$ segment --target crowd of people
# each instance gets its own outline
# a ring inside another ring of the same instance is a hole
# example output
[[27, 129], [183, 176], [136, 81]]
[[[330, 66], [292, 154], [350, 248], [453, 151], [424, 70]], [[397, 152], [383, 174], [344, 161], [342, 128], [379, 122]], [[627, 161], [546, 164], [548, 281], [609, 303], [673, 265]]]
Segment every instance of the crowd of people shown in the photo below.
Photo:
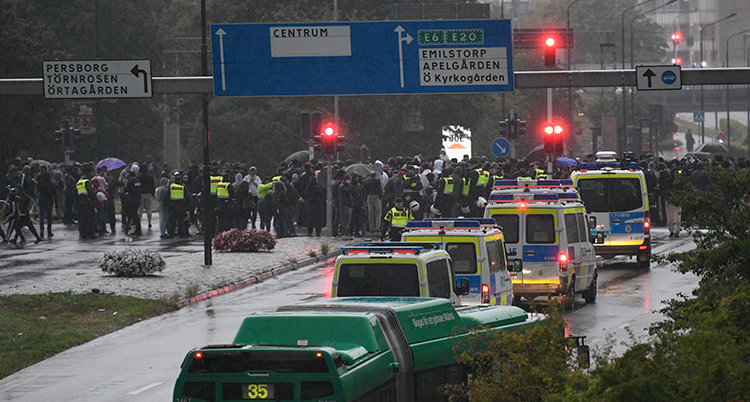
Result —
[[[209, 226], [216, 233], [232, 229], [262, 229], [274, 233], [277, 238], [297, 236], [297, 229], [306, 228], [307, 235], [319, 236], [326, 225], [328, 190], [331, 195], [332, 219], [332, 236], [362, 237], [371, 232], [383, 238], [398, 239], [407, 221], [433, 217], [481, 217], [496, 179], [569, 178], [571, 168], [561, 167], [547, 173], [547, 161], [474, 158], [450, 159], [443, 154], [435, 157], [392, 157], [384, 161], [359, 161], [369, 166], [365, 174], [352, 168], [355, 160], [333, 163], [331, 179], [326, 178], [326, 164], [320, 161], [280, 163], [276, 171], [261, 176], [254, 166], [216, 161], [211, 165], [209, 178], [204, 177], [203, 169], [193, 160], [186, 171], [176, 171], [167, 163], [159, 168], [149, 156], [143, 163], [134, 162], [110, 172], [106, 166], [96, 167], [93, 163], [61, 165], [37, 164], [17, 158], [5, 178], [5, 187], [10, 190], [4, 212], [9, 218], [5, 228], [0, 227], [3, 242], [26, 242], [23, 232], [26, 228], [39, 241], [54, 236], [52, 222], [58, 220], [67, 225], [77, 224], [80, 239], [97, 238], [117, 231], [116, 198], [120, 200], [120, 223], [127, 236], [142, 236], [141, 222], [145, 212], [148, 228], [152, 227], [154, 206], [158, 213], [159, 234], [163, 238], [188, 237], [203, 231], [203, 191], [206, 179], [210, 186], [209, 203], [216, 219]], [[636, 163], [645, 174], [651, 202], [651, 221], [656, 226], [669, 226], [670, 236], [679, 236], [679, 210], [668, 202], [679, 176], [687, 177], [699, 190], [709, 190], [713, 184], [705, 164], [746, 173], [748, 161], [716, 156], [710, 161], [701, 161], [693, 157], [669, 160], [644, 154]], [[36, 202], [39, 209], [39, 233], [29, 217]], [[585, 160], [594, 161], [593, 153]]]

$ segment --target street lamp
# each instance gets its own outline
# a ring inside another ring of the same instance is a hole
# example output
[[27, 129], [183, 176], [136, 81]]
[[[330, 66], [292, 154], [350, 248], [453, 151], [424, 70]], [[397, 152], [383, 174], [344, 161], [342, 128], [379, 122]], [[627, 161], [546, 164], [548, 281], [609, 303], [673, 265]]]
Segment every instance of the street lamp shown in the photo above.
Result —
[[[699, 35], [700, 39], [700, 61], [699, 59], [700, 68], [703, 68], [704, 63], [703, 59], [704, 55], [703, 48], [703, 36], [705, 28], [715, 25], [733, 18], [737, 16], [737, 13], [733, 13], [725, 17], [705, 25], [701, 25], [699, 29], [700, 33]], [[705, 116], [704, 94], [703, 85], [701, 85], [701, 111], [704, 115], [703, 121], [701, 123], [701, 143], [705, 143]]]
[[[567, 70], [570, 71], [571, 67], [571, 53], [572, 49], [573, 37], [570, 30], [570, 10], [572, 6], [583, 0], [574, 0], [568, 5], [566, 14], [567, 18], [566, 29], [566, 43], [567, 49], [566, 53], [567, 57]], [[573, 118], [574, 120], [572, 109], [572, 89], [570, 86], [568, 89], [568, 109], [567, 107], [568, 115], [568, 127], [573, 127]]]
[[[731, 148], [731, 134], [730, 113], [729, 84], [726, 84], [726, 92], [727, 114], [727, 146]], [[750, 32], [750, 29], [743, 30], [744, 31], [730, 35], [726, 41], [726, 67], [728, 68], [730, 67], [729, 62], [729, 40], [734, 37]]]
[[631, 63], [631, 69], [634, 68], [634, 57], [633, 52], [634, 47], [633, 44], [634, 40], [633, 27], [634, 21], [643, 16], [651, 12], [674, 3], [678, 0], [671, 0], [661, 5], [639, 14], [632, 19], [630, 25], [630, 40], [631, 60], [630, 65]]
[[[623, 108], [622, 117], [622, 128], [623, 126], [622, 134], [618, 140], [618, 147], [617, 151], [620, 152], [624, 150], [625, 142], [627, 131], [627, 121], [626, 92], [624, 84], [622, 90], [622, 97], [623, 101], [622, 110]], [[625, 36], [624, 32], [625, 28], [624, 18], [626, 12], [637, 7], [655, 0], [645, 0], [623, 10], [621, 15], [622, 51], [622, 69], [625, 70]]]

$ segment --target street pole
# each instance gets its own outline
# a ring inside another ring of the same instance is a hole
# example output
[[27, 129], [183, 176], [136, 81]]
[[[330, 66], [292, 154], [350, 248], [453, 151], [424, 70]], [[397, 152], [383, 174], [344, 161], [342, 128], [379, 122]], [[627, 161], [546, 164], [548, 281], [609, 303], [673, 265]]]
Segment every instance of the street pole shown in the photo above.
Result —
[[[203, 218], [204, 254], [204, 265], [208, 266], [212, 266], [212, 252], [211, 245], [214, 229], [214, 209], [212, 205], [212, 198], [210, 192], [210, 143], [209, 120], [209, 103], [208, 94], [203, 94], [202, 101], [202, 113], [204, 142], [203, 187], [202, 194], [203, 200]], [[208, 76], [207, 34], [206, 0], [201, 0], [201, 23], [202, 39], [201, 37], [202, 68], [201, 72], [203, 76]]]
[[[570, 23], [570, 10], [572, 6], [583, 0], [574, 0], [569, 4], [567, 8], [566, 39], [565, 43], [567, 48], [566, 52], [567, 58], [567, 70], [570, 71], [571, 69], [571, 53], [573, 45], [573, 36], [571, 32]], [[572, 109], [572, 89], [573, 88], [569, 87], [567, 96], [568, 106], [567, 111], [569, 120], [568, 125], [568, 129], [570, 132], [573, 128], [574, 117]]]
[[[618, 152], [624, 151], [627, 137], [627, 123], [626, 90], [625, 84], [622, 87], [622, 132], [620, 138], [616, 143], [621, 147]], [[621, 33], [622, 55], [622, 69], [625, 70], [625, 22], [624, 24], [625, 13], [630, 10], [655, 0], [645, 0], [623, 10], [621, 17]]]
[[[736, 12], [729, 15], [712, 23], [704, 25], [701, 25], [699, 29], [700, 33], [699, 37], [700, 39], [700, 58], [699, 62], [700, 68], [704, 67], [703, 39], [705, 28], [715, 25], [732, 18], [736, 16]], [[704, 97], [704, 89], [702, 84], [700, 87], [701, 91], [700, 95], [701, 99], [701, 110], [704, 114], [704, 121], [701, 122], [701, 143], [705, 143], [705, 115], [704, 108], [705, 110]]]
[[[678, 0], [670, 0], [670, 1], [646, 11], [639, 14], [632, 19], [630, 25], [630, 68], [634, 70], [634, 36], [633, 27], [635, 20], [636, 20], [645, 15], [656, 10], [674, 3]], [[635, 111], [635, 91], [631, 90], [631, 120], [634, 125], [636, 120]], [[639, 131], [634, 131], [637, 135], [641, 136], [641, 141], [636, 142], [634, 141], [636, 145], [642, 143], [642, 133], [639, 126]], [[639, 153], [642, 151], [639, 149], [635, 149], [633, 150]]]
[[[727, 146], [731, 149], [731, 135], [730, 112], [730, 101], [729, 97], [730, 93], [730, 87], [728, 83], [726, 86], [726, 93], [727, 115]], [[729, 36], [726, 41], [726, 67], [729, 68], [729, 40], [734, 37], [750, 32], [750, 28], [743, 31]], [[750, 121], [748, 124], [750, 125]]]

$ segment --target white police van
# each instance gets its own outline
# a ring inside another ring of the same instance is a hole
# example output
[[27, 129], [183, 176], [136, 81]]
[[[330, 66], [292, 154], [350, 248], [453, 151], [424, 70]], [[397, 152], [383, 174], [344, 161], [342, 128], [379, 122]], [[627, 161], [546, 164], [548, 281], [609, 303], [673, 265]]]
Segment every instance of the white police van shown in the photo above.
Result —
[[604, 243], [595, 245], [596, 254], [606, 259], [610, 259], [617, 255], [625, 255], [636, 256], [641, 267], [649, 268], [651, 256], [649, 204], [645, 177], [642, 171], [638, 170], [634, 162], [624, 165], [614, 159], [615, 153], [609, 151], [597, 152], [597, 162], [579, 164], [578, 168], [571, 175], [589, 216], [595, 218], [595, 223], [590, 230], [604, 232]]
[[370, 296], [397, 296], [436, 297], [450, 299], [453, 305], [462, 305], [459, 297], [469, 293], [469, 281], [461, 278], [458, 285], [454, 272], [453, 263], [449, 253], [441, 249], [441, 245], [432, 243], [371, 242], [355, 246], [341, 247], [342, 254], [336, 259], [332, 284], [331, 297]]
[[520, 180], [497, 180], [485, 211], [485, 217], [493, 218], [502, 229], [510, 257], [521, 268], [512, 273], [514, 294], [516, 298], [524, 297], [528, 300], [545, 295], [562, 295], [571, 306], [576, 294], [581, 294], [587, 302], [595, 301], [597, 294], [597, 264], [593, 245], [590, 240], [585, 208], [571, 180]]
[[467, 279], [470, 285], [470, 293], [461, 297], [463, 305], [511, 305], [513, 301], [513, 287], [511, 272], [514, 268], [508, 266], [506, 250], [503, 233], [492, 218], [444, 218], [440, 219], [428, 219], [421, 221], [412, 221], [407, 224], [406, 230], [402, 235], [402, 242], [436, 242], [449, 253], [453, 262], [457, 280]]

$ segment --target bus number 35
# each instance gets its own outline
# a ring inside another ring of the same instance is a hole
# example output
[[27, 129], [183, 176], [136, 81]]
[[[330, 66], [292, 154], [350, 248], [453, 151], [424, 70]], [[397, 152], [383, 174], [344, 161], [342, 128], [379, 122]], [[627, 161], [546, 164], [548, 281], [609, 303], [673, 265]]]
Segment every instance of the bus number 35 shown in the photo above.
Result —
[[248, 397], [251, 399], [266, 399], [269, 395], [268, 390], [266, 384], [248, 384]]

